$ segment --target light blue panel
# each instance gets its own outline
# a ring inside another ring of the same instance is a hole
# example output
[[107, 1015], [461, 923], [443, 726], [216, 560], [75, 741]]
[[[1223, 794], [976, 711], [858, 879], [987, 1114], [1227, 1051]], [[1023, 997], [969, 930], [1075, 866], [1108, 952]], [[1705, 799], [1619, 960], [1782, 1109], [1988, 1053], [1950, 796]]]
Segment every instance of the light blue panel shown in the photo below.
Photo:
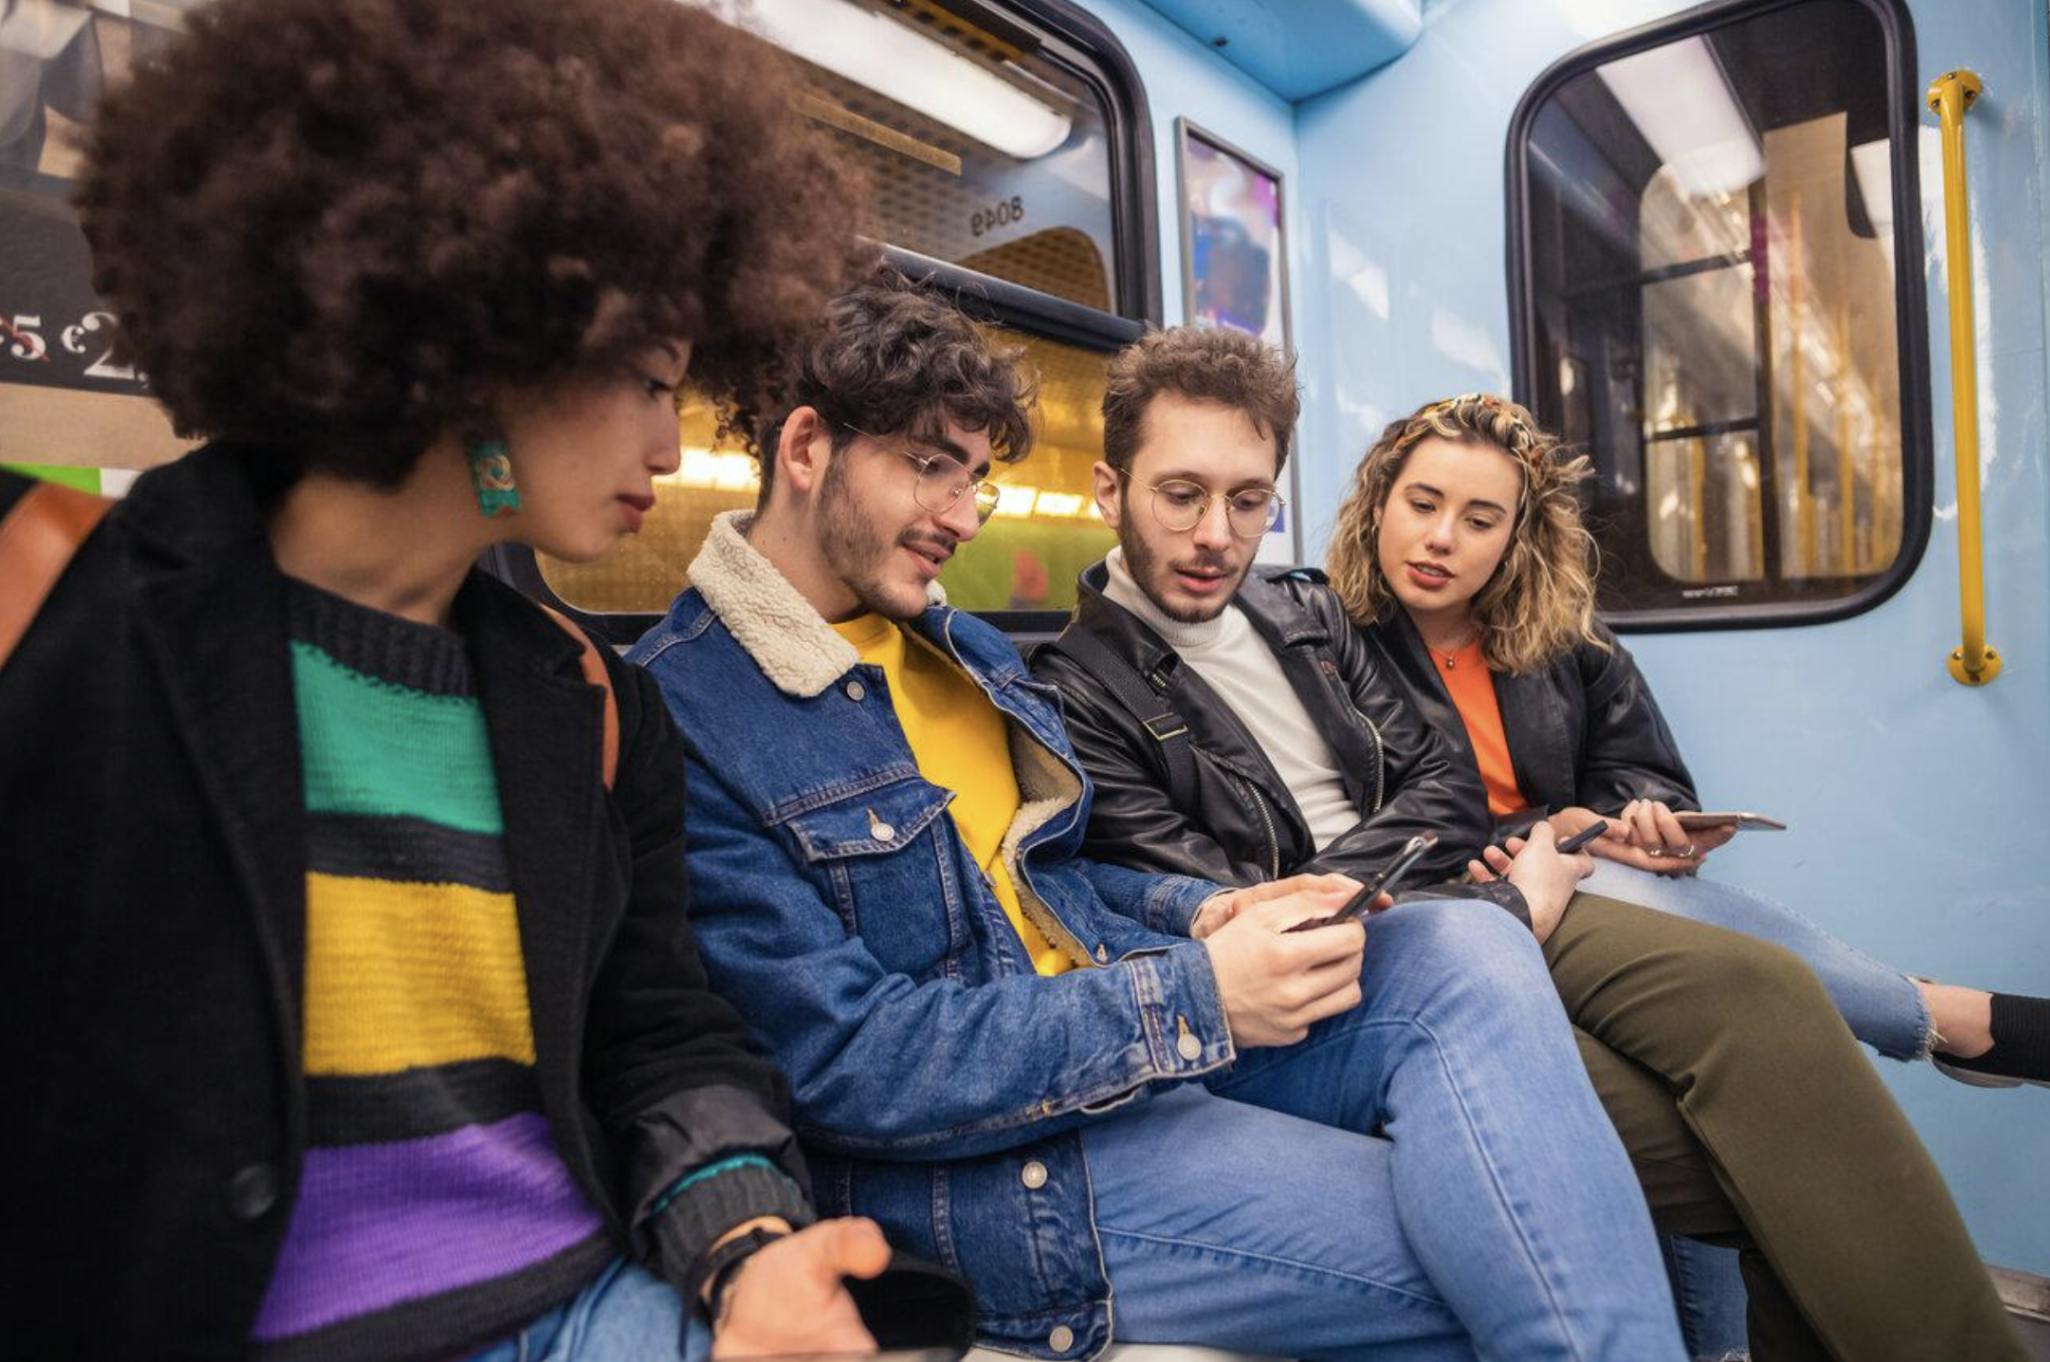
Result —
[[[1763, 808], [1794, 824], [1788, 835], [1748, 834], [1717, 856], [1710, 873], [1769, 892], [1901, 970], [1987, 987], [2050, 994], [2050, 889], [2045, 888], [2050, 812], [2050, 473], [2046, 473], [2046, 238], [2043, 166], [2050, 161], [2050, 44], [2043, 8], [2029, 0], [1912, 0], [1921, 84], [1942, 70], [1969, 65], [1985, 78], [1988, 94], [1968, 120], [1978, 297], [1990, 638], [2008, 660], [2002, 679], [1976, 691], [1952, 683], [1942, 665], [1958, 629], [1954, 478], [1938, 163], [1923, 166], [1937, 500], [1933, 535], [1916, 576], [1887, 604], [1849, 621], [1809, 628], [1634, 636], [1628, 641], [1645, 667], [1711, 804]], [[1297, 106], [1300, 221], [1309, 242], [1296, 325], [1311, 385], [1301, 474], [1313, 557], [1356, 459], [1385, 421], [1437, 396], [1509, 385], [1503, 164], [1508, 121], [1521, 94], [1547, 65], [1585, 41], [1683, 9], [1663, 0], [1447, 0], [1428, 9], [1424, 33], [1406, 55], [1364, 80]], [[1881, 1063], [1881, 1070], [1943, 1168], [1988, 1260], [2050, 1274], [2050, 1090], [1983, 1092], [1955, 1085], [1926, 1067]]]
[[1417, 0], [1146, 0], [1187, 32], [1274, 92], [1295, 102], [1366, 74], [1401, 54], [1416, 38], [1422, 22]]

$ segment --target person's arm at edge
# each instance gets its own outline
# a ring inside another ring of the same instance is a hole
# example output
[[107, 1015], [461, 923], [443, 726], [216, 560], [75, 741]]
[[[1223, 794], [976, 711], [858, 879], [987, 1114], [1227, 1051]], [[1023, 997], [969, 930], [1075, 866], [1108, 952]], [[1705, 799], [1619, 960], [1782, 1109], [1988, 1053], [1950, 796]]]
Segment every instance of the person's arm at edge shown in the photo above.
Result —
[[610, 660], [623, 737], [613, 802], [625, 822], [633, 861], [628, 906], [595, 979], [587, 1027], [584, 1097], [616, 1151], [622, 1211], [639, 1260], [686, 1293], [698, 1289], [705, 1255], [752, 1224], [797, 1230], [815, 1219], [805, 1192], [807, 1174], [788, 1120], [788, 1090], [774, 1067], [750, 1045], [738, 1013], [711, 989], [687, 919], [688, 886], [683, 855], [683, 744], [651, 680], [640, 669]]

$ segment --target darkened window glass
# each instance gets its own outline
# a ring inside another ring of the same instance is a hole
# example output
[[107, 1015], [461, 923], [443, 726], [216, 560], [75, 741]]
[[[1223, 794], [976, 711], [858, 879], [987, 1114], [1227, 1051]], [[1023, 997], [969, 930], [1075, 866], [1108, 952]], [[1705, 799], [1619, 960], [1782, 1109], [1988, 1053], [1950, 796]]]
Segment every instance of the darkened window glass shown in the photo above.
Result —
[[1876, 602], [1911, 569], [1927, 531], [1927, 404], [1920, 349], [1902, 339], [1923, 334], [1917, 197], [1903, 73], [1911, 69], [1905, 15], [1861, 0], [1812, 0], [1788, 6], [1737, 5], [1655, 39], [1572, 58], [1541, 80], [1518, 114], [1511, 171], [1519, 389], [1543, 422], [1592, 452], [1599, 469], [1589, 508], [1602, 552], [1601, 606], [1622, 621], [1656, 625], [1755, 623], [1841, 615]]

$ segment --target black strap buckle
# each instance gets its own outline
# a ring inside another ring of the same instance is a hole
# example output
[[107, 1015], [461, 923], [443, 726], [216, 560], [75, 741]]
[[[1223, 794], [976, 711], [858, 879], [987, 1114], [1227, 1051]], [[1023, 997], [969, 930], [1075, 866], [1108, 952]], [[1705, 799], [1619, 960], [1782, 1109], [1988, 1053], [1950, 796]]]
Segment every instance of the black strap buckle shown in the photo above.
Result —
[[[1172, 711], [1168, 711], [1161, 714], [1141, 720], [1142, 724], [1155, 740], [1164, 744], [1172, 739], [1186, 735], [1190, 731], [1178, 714]], [[1176, 724], [1171, 730], [1163, 732], [1159, 725]]]

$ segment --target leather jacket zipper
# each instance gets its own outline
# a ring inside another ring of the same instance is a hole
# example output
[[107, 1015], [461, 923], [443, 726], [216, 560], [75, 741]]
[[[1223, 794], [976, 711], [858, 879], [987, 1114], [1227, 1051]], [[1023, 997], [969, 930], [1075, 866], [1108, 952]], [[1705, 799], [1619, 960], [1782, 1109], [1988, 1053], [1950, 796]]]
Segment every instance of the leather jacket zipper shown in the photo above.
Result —
[[1379, 813], [1383, 807], [1385, 791], [1385, 750], [1382, 736], [1374, 722], [1354, 705], [1352, 710], [1365, 726], [1372, 739], [1375, 752], [1375, 769], [1374, 794], [1370, 814]]
[[1280, 879], [1278, 837], [1275, 827], [1257, 788], [1250, 782], [1234, 774], [1227, 773], [1230, 781], [1242, 790], [1242, 795], [1257, 815], [1264, 829], [1270, 854], [1270, 879]]

